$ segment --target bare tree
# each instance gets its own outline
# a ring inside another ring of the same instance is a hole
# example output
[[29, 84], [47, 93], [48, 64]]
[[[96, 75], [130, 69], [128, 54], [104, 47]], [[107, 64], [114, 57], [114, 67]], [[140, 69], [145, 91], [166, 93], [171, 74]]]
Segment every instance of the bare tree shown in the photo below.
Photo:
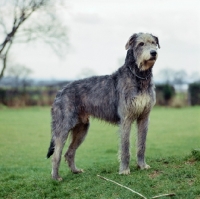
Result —
[[0, 80], [3, 76], [5, 70], [7, 66], [7, 59], [9, 51], [13, 44], [17, 42], [25, 42], [34, 41], [40, 39], [51, 46], [53, 50], [57, 51], [57, 54], [61, 53], [61, 49], [64, 49], [67, 45], [67, 33], [66, 26], [62, 25], [57, 14], [55, 4], [58, 4], [58, 1], [48, 0], [1, 0], [0, 5], [0, 60], [2, 63], [2, 67], [0, 73]]
[[168, 68], [161, 70], [158, 75], [159, 75], [162, 81], [167, 84], [174, 85], [182, 85], [188, 82], [188, 75], [186, 71], [184, 70], [176, 70]]
[[181, 85], [187, 82], [188, 76], [186, 72], [187, 71], [181, 70], [179, 70], [175, 72], [173, 82], [174, 84]]
[[30, 79], [29, 75], [30, 76], [32, 72], [32, 70], [22, 65], [9, 65], [7, 68], [6, 73], [5, 71], [5, 76], [10, 77], [12, 78], [12, 82], [14, 86], [12, 86], [16, 89], [17, 89], [21, 86], [25, 90], [29, 83], [30, 83]]
[[166, 84], [173, 84], [174, 78], [175, 70], [169, 68], [165, 68], [165, 69], [160, 70], [158, 75], [163, 83]]

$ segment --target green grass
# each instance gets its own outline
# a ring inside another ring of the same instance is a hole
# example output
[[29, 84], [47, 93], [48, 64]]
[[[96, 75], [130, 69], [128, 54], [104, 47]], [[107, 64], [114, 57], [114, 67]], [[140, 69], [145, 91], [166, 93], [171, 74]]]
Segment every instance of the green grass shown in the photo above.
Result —
[[[177, 199], [181, 198], [186, 199], [200, 199], [200, 160], [194, 158], [198, 156], [192, 156], [191, 151], [196, 148], [200, 148], [200, 107], [189, 107], [180, 109], [162, 108], [155, 107], [152, 111], [147, 142], [147, 151], [146, 155], [147, 163], [152, 166], [150, 170], [143, 171], [136, 169], [135, 154], [135, 129], [133, 126], [132, 135], [132, 144], [131, 175], [127, 176], [118, 175], [118, 170], [119, 164], [117, 160], [118, 140], [118, 128], [96, 120], [92, 120], [90, 129], [86, 139], [77, 152], [76, 160], [77, 166], [84, 169], [85, 173], [75, 175], [70, 172], [63, 159], [61, 163], [60, 173], [63, 178], [63, 182], [58, 182], [51, 180], [50, 174], [51, 170], [51, 160], [46, 160], [45, 158], [50, 139], [50, 108], [43, 108], [37, 107], [33, 108], [15, 109], [0, 108], [0, 198], [74, 198], [72, 199], [85, 198], [91, 199], [96, 198], [104, 199], [113, 198], [129, 199], [127, 198], [142, 198], [127, 190], [116, 185], [98, 178], [97, 174], [105, 177], [127, 186], [149, 198], [153, 196], [165, 193], [173, 193], [177, 194], [173, 198]], [[65, 151], [68, 144], [66, 143]]]

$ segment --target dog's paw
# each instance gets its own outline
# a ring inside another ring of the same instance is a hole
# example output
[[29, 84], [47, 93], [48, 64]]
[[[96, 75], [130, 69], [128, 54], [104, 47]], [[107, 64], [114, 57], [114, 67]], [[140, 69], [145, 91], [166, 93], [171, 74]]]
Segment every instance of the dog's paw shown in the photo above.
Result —
[[82, 169], [74, 169], [76, 170], [72, 170], [72, 173], [76, 174], [83, 173], [85, 171]]
[[138, 166], [141, 170], [150, 169], [151, 167], [149, 165], [145, 164], [143, 165], [138, 165]]
[[52, 179], [58, 181], [62, 181], [63, 179], [59, 176], [52, 176]]
[[64, 178], [59, 177], [55, 180], [60, 181], [64, 180], [62, 179]]
[[128, 168], [129, 169], [119, 171], [119, 174], [122, 175], [129, 175], [130, 173], [130, 169]]

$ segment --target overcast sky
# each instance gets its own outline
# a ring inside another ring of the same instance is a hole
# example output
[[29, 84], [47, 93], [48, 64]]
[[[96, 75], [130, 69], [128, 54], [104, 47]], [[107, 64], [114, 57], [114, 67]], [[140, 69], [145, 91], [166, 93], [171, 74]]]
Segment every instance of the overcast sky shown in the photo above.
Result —
[[125, 45], [128, 39], [133, 33], [142, 32], [147, 32], [158, 36], [160, 42], [160, 46], [158, 59], [154, 67], [154, 76], [158, 75], [159, 71], [167, 68], [171, 68], [175, 70], [184, 70], [190, 74], [200, 72], [200, 1], [198, 0], [66, 0], [66, 9], [58, 8], [64, 22], [68, 26], [69, 48], [65, 57], [61, 59], [55, 55], [53, 51], [42, 45], [15, 46], [11, 51], [14, 62], [26, 65], [33, 70], [32, 76], [37, 78], [72, 79], [81, 77], [88, 73], [89, 74], [103, 75], [113, 73], [122, 64], [126, 54]]

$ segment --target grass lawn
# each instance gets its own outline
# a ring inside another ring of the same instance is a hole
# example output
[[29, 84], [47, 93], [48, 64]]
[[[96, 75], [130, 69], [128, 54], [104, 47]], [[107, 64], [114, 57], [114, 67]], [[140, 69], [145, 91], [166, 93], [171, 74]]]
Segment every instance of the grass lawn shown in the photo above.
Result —
[[[78, 167], [83, 168], [86, 172], [76, 175], [71, 173], [62, 158], [60, 173], [64, 180], [62, 182], [52, 181], [50, 176], [51, 168], [51, 160], [45, 159], [50, 140], [50, 108], [33, 107], [35, 108], [11, 109], [6, 108], [0, 109], [0, 198], [58, 198], [89, 199], [98, 198], [102, 199], [115, 198], [115, 199], [142, 198], [135, 194], [110, 182], [105, 181], [97, 177], [98, 174], [107, 178], [115, 181], [136, 191], [149, 198], [160, 194], [175, 193], [174, 199], [200, 199], [200, 160], [191, 155], [192, 149], [200, 148], [200, 107], [191, 107], [176, 109], [155, 107], [151, 114], [147, 143], [146, 159], [151, 169], [143, 171], [136, 169], [135, 152], [135, 129], [133, 124], [132, 133], [132, 144], [131, 175], [127, 176], [118, 175], [118, 170], [119, 164], [117, 159], [118, 141], [118, 128], [96, 120], [91, 120], [91, 126], [87, 137], [85, 141], [77, 151], [76, 162]], [[66, 150], [68, 144], [67, 142], [64, 150]]]

